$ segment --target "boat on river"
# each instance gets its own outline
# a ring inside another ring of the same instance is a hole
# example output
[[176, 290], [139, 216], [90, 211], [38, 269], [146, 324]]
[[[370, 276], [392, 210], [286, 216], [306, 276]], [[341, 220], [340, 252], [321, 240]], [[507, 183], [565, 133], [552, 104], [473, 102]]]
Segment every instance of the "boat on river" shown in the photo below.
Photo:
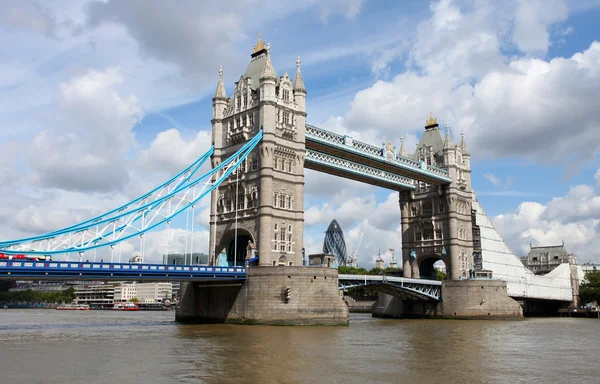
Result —
[[62, 304], [64, 305], [60, 305], [55, 309], [60, 310], [88, 310], [90, 309], [89, 305], [83, 304]]
[[141, 309], [135, 303], [129, 302], [118, 302], [114, 304], [113, 309], [114, 310], [134, 311], [138, 311]]

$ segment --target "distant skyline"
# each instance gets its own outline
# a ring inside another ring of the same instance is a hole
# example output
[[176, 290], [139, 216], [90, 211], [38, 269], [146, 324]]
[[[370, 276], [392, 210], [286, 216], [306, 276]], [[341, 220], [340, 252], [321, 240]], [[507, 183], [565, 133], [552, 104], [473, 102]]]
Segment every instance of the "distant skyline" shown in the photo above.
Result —
[[[399, 148], [402, 135], [409, 152], [413, 152], [430, 112], [443, 124], [448, 123], [455, 142], [463, 130], [472, 158], [472, 187], [501, 235], [518, 256], [527, 254], [530, 245], [564, 245], [582, 261], [600, 262], [600, 122], [598, 94], [600, 84], [600, 0], [441, 0], [437, 1], [309, 0], [297, 3], [265, 1], [182, 1], [174, 4], [158, 0], [138, 1], [60, 1], [8, 0], [0, 3], [0, 42], [5, 49], [0, 53], [0, 147], [5, 161], [0, 162], [0, 185], [3, 207], [0, 213], [0, 239], [11, 239], [61, 228], [109, 210], [147, 191], [192, 162], [210, 147], [211, 100], [222, 64], [228, 96], [247, 65], [258, 33], [271, 45], [272, 61], [279, 75], [295, 73], [296, 57], [300, 55], [307, 92], [307, 122], [376, 145], [389, 141]], [[326, 227], [334, 217], [343, 229], [348, 252], [357, 247], [363, 233], [358, 262], [361, 266], [373, 266], [378, 250], [401, 249], [398, 193], [306, 170], [305, 245], [308, 254], [321, 252]], [[195, 213], [194, 252], [208, 253], [208, 198]], [[185, 227], [186, 217], [179, 217], [169, 232], [169, 252], [183, 253], [192, 236]], [[168, 233], [161, 230], [146, 237], [146, 261], [161, 262]], [[140, 242], [123, 246], [123, 254], [134, 255]], [[382, 254], [388, 264], [392, 253]]]

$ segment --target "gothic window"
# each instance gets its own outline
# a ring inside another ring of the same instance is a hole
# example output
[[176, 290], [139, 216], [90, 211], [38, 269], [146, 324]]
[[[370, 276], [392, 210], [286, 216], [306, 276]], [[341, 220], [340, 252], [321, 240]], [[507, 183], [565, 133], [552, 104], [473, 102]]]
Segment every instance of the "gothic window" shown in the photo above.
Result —
[[288, 252], [292, 252], [292, 245], [291, 240], [288, 244]]
[[273, 195], [273, 207], [277, 207], [278, 195], [279, 194], [275, 193]]
[[285, 242], [286, 237], [285, 230], [285, 226], [282, 225], [280, 229], [280, 240], [281, 242]]
[[287, 199], [287, 209], [292, 209], [292, 200], [291, 196], [288, 196]]
[[254, 125], [254, 113], [250, 112], [252, 113], [249, 113], [248, 118], [249, 116], [249, 125], [252, 126]]
[[291, 174], [292, 170], [292, 163], [290, 160], [287, 164], [287, 172], [290, 172]]
[[286, 160], [282, 159], [280, 161], [280, 170], [283, 171], [285, 170], [285, 161]]
[[237, 209], [239, 210], [243, 210], [245, 205], [245, 200], [243, 195], [239, 195], [237, 199]]
[[278, 235], [276, 231], [274, 234], [273, 243], [272, 249], [275, 250], [277, 250], [277, 239]]
[[288, 232], [291, 233], [292, 231], [292, 225], [290, 225], [292, 224], [288, 225]]
[[283, 90], [283, 100], [288, 101], [289, 101], [290, 97], [288, 96], [290, 95], [289, 90]]
[[426, 160], [427, 164], [427, 165], [431, 165], [431, 157], [427, 157], [427, 162]]
[[230, 199], [227, 199], [225, 202], [225, 208], [227, 212], [231, 212], [232, 210], [232, 203]]
[[240, 163], [240, 167], [239, 168], [242, 173], [245, 173], [246, 171], [246, 159], [245, 159]]
[[277, 231], [278, 229], [278, 225], [276, 222], [274, 225], [274, 231]]
[[252, 161], [251, 165], [251, 169], [252, 171], [256, 171], [258, 168], [258, 156], [256, 155], [254, 155], [251, 160]]
[[289, 124], [290, 122], [289, 116], [289, 112], [284, 112], [283, 115], [283, 123], [285, 124]]
[[241, 98], [238, 94], [237, 99], [237, 107], [238, 109], [241, 108]]
[[433, 240], [433, 233], [434, 233], [432, 225], [427, 227], [425, 227], [423, 231], [423, 240]]
[[243, 106], [246, 107], [247, 107], [247, 94], [244, 94], [243, 97]]
[[285, 208], [285, 202], [286, 198], [285, 195], [281, 194], [279, 196], [279, 208]]
[[435, 205], [437, 205], [438, 213], [444, 213], [445, 211], [444, 207], [443, 202], [442, 200], [439, 200], [437, 204]]
[[420, 229], [415, 229], [415, 241], [420, 241], [422, 240], [421, 231]]
[[435, 234], [437, 240], [442, 239], [442, 230], [439, 226], [437, 229], [436, 227]]
[[254, 200], [252, 197], [252, 196], [250, 193], [246, 195], [247, 203], [247, 208], [253, 208], [254, 206], [255, 201]]
[[432, 215], [433, 211], [432, 202], [428, 201], [427, 201], [423, 203], [423, 215], [430, 216]]

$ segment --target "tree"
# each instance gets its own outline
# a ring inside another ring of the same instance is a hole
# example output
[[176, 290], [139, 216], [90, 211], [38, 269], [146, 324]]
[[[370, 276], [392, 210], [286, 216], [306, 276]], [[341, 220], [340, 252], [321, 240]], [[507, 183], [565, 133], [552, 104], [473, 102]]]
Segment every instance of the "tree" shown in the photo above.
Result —
[[580, 285], [579, 294], [580, 292], [580, 299], [582, 303], [589, 303], [593, 301], [600, 303], [600, 271], [594, 271], [592, 272], [588, 272], [585, 276], [585, 282]]
[[139, 299], [135, 297], [133, 298], [132, 298], [128, 301], [136, 303], [139, 302]]
[[439, 271], [441, 270], [435, 269], [436, 280], [441, 281], [446, 280], [447, 275], [446, 274], [446, 273]]

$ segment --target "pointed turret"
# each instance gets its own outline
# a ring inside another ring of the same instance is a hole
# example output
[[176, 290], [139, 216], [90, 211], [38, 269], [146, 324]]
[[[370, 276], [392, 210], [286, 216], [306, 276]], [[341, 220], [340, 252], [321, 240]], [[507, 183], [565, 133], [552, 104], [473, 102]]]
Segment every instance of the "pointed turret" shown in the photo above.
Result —
[[219, 78], [214, 95], [215, 100], [216, 99], [227, 99], [225, 87], [223, 81], [223, 70], [222, 66], [220, 66], [219, 71]]
[[264, 66], [260, 76], [260, 80], [269, 79], [276, 80], [277, 76], [272, 63], [270, 59], [270, 42], [269, 44], [268, 42], [266, 52], [267, 50], [266, 59], [265, 66]]
[[449, 126], [450, 125], [446, 124], [446, 134], [444, 142], [444, 149], [450, 149], [454, 148], [450, 135], [450, 131]]
[[462, 151], [463, 156], [470, 156], [470, 155], [467, 149], [466, 143], [464, 139], [464, 132], [461, 132], [461, 140], [460, 144], [459, 144]]
[[407, 151], [405, 147], [404, 141], [404, 137], [405, 136], [401, 135], [401, 143], [400, 152], [400, 156], [404, 157], [408, 157], [408, 155]]
[[294, 90], [297, 91], [302, 91], [306, 92], [305, 86], [303, 80], [300, 67], [301, 61], [299, 55], [297, 58], [296, 65], [297, 63], [297, 68], [294, 81]]

